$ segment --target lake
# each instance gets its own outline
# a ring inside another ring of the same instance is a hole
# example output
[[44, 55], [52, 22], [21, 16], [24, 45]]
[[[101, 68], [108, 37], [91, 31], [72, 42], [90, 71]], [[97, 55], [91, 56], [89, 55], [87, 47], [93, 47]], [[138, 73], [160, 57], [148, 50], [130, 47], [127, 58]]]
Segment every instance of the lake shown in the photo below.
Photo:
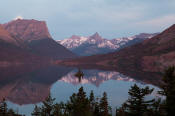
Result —
[[0, 68], [0, 99], [5, 98], [8, 100], [8, 104], [9, 108], [13, 108], [16, 111], [27, 116], [29, 116], [33, 110], [35, 104], [40, 105], [43, 100], [50, 94], [55, 98], [57, 102], [63, 101], [66, 102], [72, 94], [72, 93], [77, 92], [82, 85], [88, 97], [90, 92], [92, 89], [97, 97], [102, 96], [103, 92], [107, 92], [108, 98], [109, 103], [113, 110], [121, 105], [128, 97], [128, 91], [133, 84], [137, 83], [140, 87], [149, 86], [152, 88], [155, 88], [155, 90], [151, 96], [157, 96], [156, 91], [160, 89], [153, 85], [146, 83], [143, 79], [138, 80], [133, 77], [132, 78], [126, 75], [118, 73], [120, 72], [95, 69], [81, 69], [84, 74], [84, 78], [79, 79], [73, 75], [79, 70], [76, 68], [60, 66], [41, 66], [25, 65], [21, 66], [16, 66], [6, 67]]

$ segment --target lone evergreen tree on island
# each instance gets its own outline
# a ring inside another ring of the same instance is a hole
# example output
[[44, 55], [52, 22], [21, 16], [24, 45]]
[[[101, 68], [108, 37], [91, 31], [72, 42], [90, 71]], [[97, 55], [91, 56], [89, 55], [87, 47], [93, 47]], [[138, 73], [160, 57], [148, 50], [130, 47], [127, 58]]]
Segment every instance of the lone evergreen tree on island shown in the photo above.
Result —
[[79, 84], [84, 76], [84, 74], [79, 68], [78, 71], [74, 76], [78, 78], [79, 82]]

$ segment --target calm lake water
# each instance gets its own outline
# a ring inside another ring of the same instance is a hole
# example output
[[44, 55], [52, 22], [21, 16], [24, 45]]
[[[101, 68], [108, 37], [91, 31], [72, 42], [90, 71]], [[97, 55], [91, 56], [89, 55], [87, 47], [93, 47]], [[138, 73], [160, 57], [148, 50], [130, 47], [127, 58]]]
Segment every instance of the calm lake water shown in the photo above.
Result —
[[73, 75], [79, 70], [76, 68], [71, 68], [59, 66], [50, 66], [46, 67], [32, 66], [25, 66], [21, 67], [9, 67], [1, 68], [0, 73], [0, 96], [1, 100], [4, 96], [8, 101], [8, 106], [18, 112], [27, 115], [25, 116], [29, 116], [33, 110], [35, 104], [40, 105], [43, 100], [47, 97], [50, 92], [52, 97], [56, 98], [57, 103], [58, 102], [62, 101], [66, 102], [72, 94], [72, 93], [77, 92], [82, 85], [88, 97], [90, 92], [92, 89], [97, 97], [101, 96], [104, 91], [107, 92], [109, 104], [113, 109], [120, 106], [128, 97], [128, 91], [131, 86], [136, 83], [141, 87], [148, 86], [155, 89], [152, 96], [157, 96], [156, 91], [159, 90], [157, 87], [143, 82], [140, 79], [139, 81], [127, 76], [114, 71], [107, 71], [95, 69], [82, 69], [83, 73], [84, 73], [84, 77], [80, 80]]

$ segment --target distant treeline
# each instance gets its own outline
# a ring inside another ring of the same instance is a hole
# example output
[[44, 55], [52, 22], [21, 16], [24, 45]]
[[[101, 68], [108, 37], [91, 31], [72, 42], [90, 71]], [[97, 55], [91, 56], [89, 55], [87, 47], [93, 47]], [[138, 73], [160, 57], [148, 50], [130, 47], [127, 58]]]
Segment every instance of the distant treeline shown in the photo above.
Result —
[[[163, 78], [163, 82], [161, 86], [161, 91], [157, 91], [160, 96], [160, 97], [152, 99], [145, 99], [145, 97], [151, 94], [153, 94], [152, 93], [154, 89], [152, 89], [147, 86], [145, 88], [141, 88], [135, 84], [130, 88], [128, 93], [129, 95], [128, 99], [121, 105], [121, 107], [115, 109], [115, 116], [174, 116], [175, 114], [175, 67], [169, 67], [165, 72]], [[40, 107], [36, 105], [32, 113], [30, 114], [33, 116], [112, 116], [112, 110], [108, 103], [107, 93], [105, 92], [104, 92], [102, 97], [95, 97], [93, 92], [92, 90], [90, 94], [88, 97], [84, 91], [83, 87], [80, 87], [78, 93], [73, 93], [69, 100], [65, 103], [61, 102], [62, 103], [55, 103], [55, 98], [52, 98], [50, 94], [42, 103]], [[1, 102], [0, 107], [0, 116], [22, 116], [22, 115], [15, 113], [12, 109], [8, 109], [6, 104], [5, 99]], [[164, 95], [165, 99], [161, 99], [162, 97]]]

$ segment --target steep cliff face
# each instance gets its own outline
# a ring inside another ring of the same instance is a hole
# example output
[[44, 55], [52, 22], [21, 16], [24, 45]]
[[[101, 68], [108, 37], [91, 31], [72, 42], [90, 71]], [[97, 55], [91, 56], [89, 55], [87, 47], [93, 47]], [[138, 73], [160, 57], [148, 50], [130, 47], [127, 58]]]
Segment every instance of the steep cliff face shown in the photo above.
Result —
[[28, 20], [18, 19], [13, 21], [12, 21], [3, 25], [4, 28], [9, 32], [16, 37], [21, 39], [25, 41], [37, 40], [45, 38], [51, 38], [51, 37], [48, 30], [46, 23], [43, 21], [32, 20]]
[[18, 64], [22, 62], [29, 62], [36, 61], [34, 62], [43, 61], [40, 59], [42, 58], [37, 55], [35, 55], [28, 51], [22, 48], [20, 47], [22, 47], [18, 41], [19, 40], [15, 38], [7, 31], [0, 25], [0, 66], [5, 66], [9, 65], [9, 62], [13, 63]]
[[[0, 35], [4, 36], [3, 39], [4, 40], [9, 41], [11, 44], [12, 42], [15, 43], [16, 41], [17, 47], [22, 49], [24, 53], [28, 53], [32, 54], [36, 56], [40, 56], [41, 58], [52, 59], [59, 59], [72, 58], [77, 56], [71, 52], [64, 47], [53, 40], [49, 32], [46, 24], [44, 21], [30, 20], [17, 19], [10, 22], [2, 25], [4, 29], [4, 31], [0, 31], [1, 34]], [[12, 55], [13, 53], [15, 57], [17, 53], [18, 55], [18, 51], [17, 48], [15, 52], [10, 48], [6, 49], [8, 48], [5, 46], [4, 47], [4, 55], [7, 50], [7, 54], [4, 56], [7, 57], [11, 54]], [[8, 52], [8, 51], [12, 51], [13, 52]], [[24, 58], [25, 60], [24, 56], [22, 59]], [[25, 55], [20, 55], [23, 56]]]
[[9, 32], [4, 29], [2, 25], [0, 25], [0, 40], [2, 41], [16, 45], [17, 45], [17, 43], [15, 39], [13, 38], [12, 37]]

